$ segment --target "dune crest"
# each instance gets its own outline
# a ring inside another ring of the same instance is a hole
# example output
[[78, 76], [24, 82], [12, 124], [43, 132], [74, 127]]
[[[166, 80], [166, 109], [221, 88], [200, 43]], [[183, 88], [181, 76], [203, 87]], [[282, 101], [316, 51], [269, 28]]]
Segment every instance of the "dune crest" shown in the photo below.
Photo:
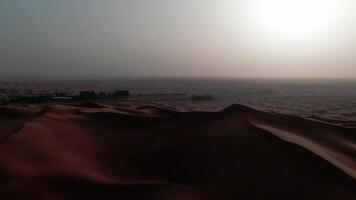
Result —
[[25, 108], [0, 107], [0, 140], [0, 195], [1, 199], [164, 199], [336, 199], [356, 199], [356, 129], [337, 126], [286, 115], [262, 112], [240, 105], [233, 105], [219, 112], [186, 112], [154, 106], [120, 107], [100, 105], [93, 103], [84, 103], [76, 106], [65, 105], [41, 106]]

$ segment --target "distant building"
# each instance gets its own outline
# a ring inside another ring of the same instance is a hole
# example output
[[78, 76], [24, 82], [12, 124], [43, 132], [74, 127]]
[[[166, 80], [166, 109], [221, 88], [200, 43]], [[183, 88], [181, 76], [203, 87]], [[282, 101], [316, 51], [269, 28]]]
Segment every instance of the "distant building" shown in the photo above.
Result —
[[81, 91], [79, 94], [79, 98], [84, 99], [91, 99], [95, 98], [95, 92], [93, 91]]
[[9, 102], [7, 99], [0, 99], [0, 105], [7, 105]]
[[102, 92], [101, 91], [98, 95], [98, 98], [105, 98], [106, 97], [106, 93]]
[[128, 97], [130, 96], [130, 92], [127, 90], [118, 90], [113, 93], [113, 97], [117, 98], [121, 98]]
[[53, 94], [53, 96], [58, 97], [65, 97], [69, 96], [67, 93], [63, 92], [57, 92]]

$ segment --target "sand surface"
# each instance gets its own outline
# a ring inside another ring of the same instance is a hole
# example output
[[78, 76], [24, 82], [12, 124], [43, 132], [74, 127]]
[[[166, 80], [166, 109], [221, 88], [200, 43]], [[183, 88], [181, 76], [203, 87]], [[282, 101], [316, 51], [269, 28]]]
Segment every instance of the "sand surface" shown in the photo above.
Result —
[[232, 105], [220, 111], [213, 112], [191, 111], [159, 105], [101, 105], [93, 103], [84, 103], [77, 105], [60, 105], [19, 107], [9, 106], [0, 108], [0, 199], [64, 199], [159, 199], [163, 200], [226, 199], [356, 199], [356, 129], [337, 126], [287, 115], [261, 112], [241, 105]]

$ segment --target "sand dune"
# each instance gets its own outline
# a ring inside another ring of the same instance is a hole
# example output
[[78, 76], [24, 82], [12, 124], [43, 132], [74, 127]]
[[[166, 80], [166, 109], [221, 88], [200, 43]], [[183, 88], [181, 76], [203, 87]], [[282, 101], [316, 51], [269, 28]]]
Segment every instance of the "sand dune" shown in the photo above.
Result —
[[78, 105], [33, 106], [28, 108], [0, 107], [0, 199], [159, 199], [165, 200], [176, 199], [305, 199], [356, 199], [356, 129], [332, 125], [286, 115], [260, 112], [244, 106], [234, 105], [219, 112], [180, 112], [176, 109], [152, 106], [106, 106], [93, 103], [86, 103]]

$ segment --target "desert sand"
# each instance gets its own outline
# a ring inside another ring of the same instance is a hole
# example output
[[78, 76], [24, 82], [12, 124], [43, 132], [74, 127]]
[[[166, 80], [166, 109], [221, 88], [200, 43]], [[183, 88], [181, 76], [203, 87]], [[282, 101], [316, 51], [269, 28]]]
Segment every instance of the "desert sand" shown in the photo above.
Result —
[[356, 128], [348, 128], [292, 116], [258, 111], [241, 105], [233, 105], [216, 112], [187, 111], [159, 106], [145, 105], [101, 105], [93, 103], [83, 103], [75, 105], [54, 105], [46, 106], [38, 105], [26, 107], [4, 106], [0, 108], [0, 199], [52, 199], [56, 200], [73, 199], [122, 199], [133, 200], [137, 199], [178, 200], [209, 199], [213, 200], [234, 199], [356, 199]]

